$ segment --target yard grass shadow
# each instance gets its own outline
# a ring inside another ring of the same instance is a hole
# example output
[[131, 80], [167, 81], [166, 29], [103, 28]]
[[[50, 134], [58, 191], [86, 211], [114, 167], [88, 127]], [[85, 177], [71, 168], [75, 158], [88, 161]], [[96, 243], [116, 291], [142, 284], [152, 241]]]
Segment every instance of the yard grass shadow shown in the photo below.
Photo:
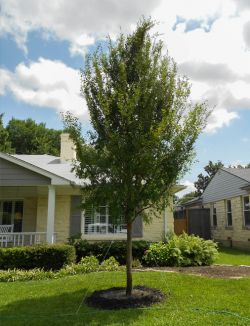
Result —
[[35, 299], [29, 299], [14, 301], [1, 307], [0, 312], [0, 325], [3, 326], [14, 326], [34, 325], [38, 326], [51, 325], [103, 325], [103, 326], [123, 324], [129, 325], [137, 319], [143, 312], [143, 310], [135, 309], [125, 310], [100, 310], [88, 307], [85, 303], [81, 303], [86, 294], [91, 295], [87, 289], [82, 289], [77, 291], [64, 293], [59, 295], [39, 297]]

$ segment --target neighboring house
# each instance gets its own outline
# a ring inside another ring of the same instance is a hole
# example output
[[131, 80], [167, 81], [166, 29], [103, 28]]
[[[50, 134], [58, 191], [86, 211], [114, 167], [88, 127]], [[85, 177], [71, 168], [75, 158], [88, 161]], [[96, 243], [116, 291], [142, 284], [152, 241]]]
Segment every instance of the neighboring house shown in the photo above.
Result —
[[196, 197], [182, 204], [175, 207], [174, 212], [174, 230], [175, 234], [179, 235], [183, 233], [183, 232], [196, 235], [206, 239], [211, 239], [210, 216], [209, 209], [203, 207], [202, 197]]
[[183, 209], [189, 210], [190, 209], [203, 208], [203, 206], [202, 197], [195, 197], [197, 198], [190, 199], [190, 200], [186, 202], [181, 205]]
[[243, 169], [235, 168], [221, 168], [215, 175], [210, 182], [202, 195], [203, 201], [203, 206], [210, 209], [210, 213], [212, 233], [212, 237], [214, 240], [224, 244], [239, 248], [250, 249], [250, 168]]
[[[75, 158], [74, 146], [68, 134], [61, 134], [61, 152], [60, 157], [45, 155], [13, 155], [0, 153], [0, 245], [20, 245], [44, 242], [52, 243], [57, 242], [65, 242], [69, 237], [78, 233], [82, 233], [82, 238], [89, 240], [95, 240], [126, 239], [126, 228], [125, 224], [115, 225], [110, 223], [108, 207], [102, 205], [98, 212], [82, 212], [79, 206], [82, 199], [80, 191], [81, 182], [72, 171], [71, 161]], [[173, 231], [173, 216], [172, 207], [167, 207], [158, 218], [154, 218], [151, 224], [144, 224], [139, 216], [135, 221], [133, 227], [133, 238], [155, 241], [161, 240], [163, 235], [169, 230]], [[6, 225], [15, 230], [4, 234], [2, 230], [6, 230]], [[176, 186], [176, 192], [182, 190], [182, 186]]]

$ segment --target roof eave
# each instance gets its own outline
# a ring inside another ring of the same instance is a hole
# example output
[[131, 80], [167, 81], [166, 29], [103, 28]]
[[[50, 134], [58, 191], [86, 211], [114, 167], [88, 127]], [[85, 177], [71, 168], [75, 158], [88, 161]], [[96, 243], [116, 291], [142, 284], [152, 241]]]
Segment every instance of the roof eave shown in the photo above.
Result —
[[70, 185], [71, 183], [71, 181], [62, 177], [58, 176], [57, 175], [37, 166], [22, 160], [9, 154], [0, 152], [0, 158], [4, 159], [10, 162], [18, 165], [29, 170], [44, 176], [50, 179], [51, 179], [51, 185]]

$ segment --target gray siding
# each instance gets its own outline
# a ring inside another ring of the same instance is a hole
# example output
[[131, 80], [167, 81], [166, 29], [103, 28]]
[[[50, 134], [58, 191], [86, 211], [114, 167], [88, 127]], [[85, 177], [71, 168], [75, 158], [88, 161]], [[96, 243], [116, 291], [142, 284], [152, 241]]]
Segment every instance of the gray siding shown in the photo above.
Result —
[[221, 170], [219, 170], [213, 178], [205, 190], [203, 196], [203, 202], [204, 204], [224, 199], [231, 198], [236, 196], [243, 195], [247, 194], [248, 193], [244, 190], [240, 189], [242, 187], [247, 185], [247, 181], [244, 181], [244, 180], [225, 171]]
[[48, 185], [52, 182], [51, 181], [50, 179], [34, 172], [22, 167], [18, 165], [7, 161], [1, 158], [0, 159], [0, 186], [29, 186], [36, 185], [34, 186], [43, 185]]

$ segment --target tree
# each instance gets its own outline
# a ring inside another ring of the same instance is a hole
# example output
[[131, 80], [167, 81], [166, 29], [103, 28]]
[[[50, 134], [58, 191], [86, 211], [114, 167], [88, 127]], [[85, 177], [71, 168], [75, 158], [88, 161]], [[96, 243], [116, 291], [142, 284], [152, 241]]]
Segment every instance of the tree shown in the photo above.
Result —
[[220, 161], [215, 162], [217, 163], [213, 163], [212, 161], [208, 161], [210, 162], [204, 167], [204, 169], [206, 173], [205, 175], [201, 173], [201, 174], [198, 175], [198, 178], [194, 185], [197, 190], [196, 191], [196, 196], [201, 196], [208, 184], [211, 180], [212, 178], [220, 168], [224, 167], [224, 164]]
[[231, 165], [230, 163], [229, 168], [242, 169], [246, 168], [250, 168], [250, 163], [249, 163], [245, 165], [238, 164], [234, 165]]
[[3, 121], [3, 114], [0, 114], [0, 152], [12, 153], [13, 151], [12, 147], [11, 146], [11, 142], [9, 140], [9, 136], [8, 131], [4, 128]]
[[127, 279], [126, 294], [131, 296], [132, 290], [132, 223], [138, 215], [142, 214], [145, 221], [151, 218], [144, 213], [148, 208], [158, 212], [166, 206], [169, 198], [172, 194], [172, 188], [180, 174], [184, 172], [192, 159], [194, 154], [193, 147], [198, 136], [205, 124], [208, 114], [206, 104], [192, 104], [189, 99], [190, 91], [190, 86], [187, 78], [178, 77], [176, 64], [170, 57], [162, 55], [163, 43], [157, 40], [157, 36], [150, 37], [149, 32], [154, 25], [153, 21], [144, 19], [139, 22], [135, 31], [126, 37], [122, 33], [115, 44], [109, 39], [108, 51], [104, 51], [100, 48], [92, 55], [88, 56], [82, 76], [81, 90], [86, 99], [90, 115], [93, 130], [89, 132], [89, 139], [83, 139], [81, 132], [81, 126], [78, 120], [69, 113], [64, 118], [65, 124], [76, 146], [77, 158], [75, 165], [75, 172], [81, 179], [86, 180], [82, 191], [85, 196], [84, 208], [91, 203], [97, 206], [105, 202], [109, 205], [111, 215], [115, 219], [123, 216], [127, 225], [127, 247], [126, 270]]
[[48, 129], [44, 123], [37, 124], [34, 120], [31, 119], [21, 120], [13, 118], [8, 122], [6, 129], [9, 135], [9, 139], [11, 143], [17, 154], [49, 154], [53, 155], [58, 156], [60, 151], [60, 136], [61, 132], [60, 130]]
[[184, 196], [179, 199], [178, 200], [176, 204], [179, 205], [180, 205], [184, 204], [190, 200], [195, 198], [196, 196], [196, 192], [191, 192], [184, 195]]

